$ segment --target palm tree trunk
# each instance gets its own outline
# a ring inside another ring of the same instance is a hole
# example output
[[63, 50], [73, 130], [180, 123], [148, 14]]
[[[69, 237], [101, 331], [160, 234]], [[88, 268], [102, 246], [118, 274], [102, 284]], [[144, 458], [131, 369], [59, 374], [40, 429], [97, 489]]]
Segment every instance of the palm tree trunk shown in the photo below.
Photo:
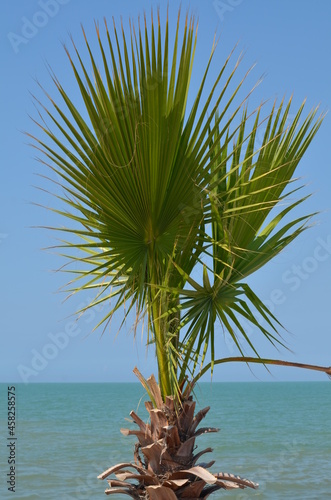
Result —
[[165, 397], [171, 395], [172, 390], [171, 386], [169, 370], [169, 363], [167, 349], [168, 349], [166, 337], [167, 331], [167, 323], [166, 318], [162, 318], [163, 306], [163, 294], [158, 291], [156, 293], [153, 291], [151, 292], [152, 298], [152, 312], [153, 316], [152, 320], [153, 324], [153, 329], [155, 337], [156, 355], [158, 367], [159, 384], [163, 400], [165, 400]]
[[167, 397], [163, 403], [160, 389], [153, 375], [145, 381], [143, 377], [136, 368], [134, 372], [147, 388], [153, 402], [145, 403], [150, 416], [150, 423], [146, 424], [132, 411], [130, 415], [134, 423], [138, 426], [138, 430], [126, 429], [120, 429], [125, 436], [134, 435], [138, 440], [135, 450], [133, 463], [123, 463], [112, 466], [97, 477], [103, 480], [114, 474], [116, 479], [108, 479], [109, 488], [104, 491], [108, 495], [115, 493], [128, 495], [137, 500], [171, 500], [184, 499], [197, 500], [206, 499], [212, 493], [221, 489], [227, 490], [250, 487], [256, 489], [258, 485], [249, 480], [231, 474], [223, 473], [213, 474], [207, 470], [214, 464], [213, 460], [207, 462], [201, 461], [201, 457], [214, 450], [209, 447], [197, 453], [195, 442], [198, 436], [208, 433], [216, 432], [220, 429], [206, 427], [198, 429], [199, 424], [209, 411], [209, 407], [203, 409], [195, 414], [195, 403], [190, 395], [181, 400], [181, 405], [177, 408], [173, 397]]

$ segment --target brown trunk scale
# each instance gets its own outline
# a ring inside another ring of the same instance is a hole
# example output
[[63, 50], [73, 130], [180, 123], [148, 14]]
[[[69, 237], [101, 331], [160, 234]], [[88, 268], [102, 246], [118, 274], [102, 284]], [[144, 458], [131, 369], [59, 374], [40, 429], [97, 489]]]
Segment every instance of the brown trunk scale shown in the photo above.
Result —
[[154, 406], [151, 401], [144, 403], [150, 416], [150, 423], [146, 424], [132, 410], [130, 414], [134, 423], [138, 426], [138, 430], [120, 429], [125, 436], [135, 435], [139, 442], [135, 446], [134, 463], [123, 463], [115, 465], [99, 475], [97, 479], [105, 479], [112, 475], [117, 478], [107, 480], [110, 487], [105, 490], [106, 495], [115, 494], [125, 494], [137, 500], [173, 500], [182, 499], [191, 500], [206, 499], [214, 492], [221, 489], [227, 490], [250, 487], [256, 489], [258, 484], [246, 479], [227, 473], [213, 474], [207, 470], [213, 465], [214, 461], [204, 462], [199, 460], [204, 454], [213, 451], [210, 447], [195, 454], [195, 441], [198, 436], [207, 433], [216, 432], [220, 429], [205, 427], [198, 428], [199, 424], [209, 411], [209, 407], [203, 409], [194, 415], [195, 405], [192, 396], [188, 395], [181, 401], [181, 405], [176, 409], [173, 397], [167, 397], [164, 404], [160, 390], [153, 375], [146, 381], [155, 402]]

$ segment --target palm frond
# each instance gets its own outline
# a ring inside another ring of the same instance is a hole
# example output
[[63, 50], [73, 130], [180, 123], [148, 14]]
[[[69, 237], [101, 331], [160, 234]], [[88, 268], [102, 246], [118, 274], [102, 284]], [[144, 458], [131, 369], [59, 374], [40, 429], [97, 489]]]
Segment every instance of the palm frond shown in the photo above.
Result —
[[[148, 30], [146, 16], [137, 29], [131, 22], [129, 36], [114, 23], [112, 34], [105, 20], [104, 32], [96, 24], [97, 50], [93, 49], [84, 32], [85, 54], [72, 42], [72, 49], [65, 48], [81, 101], [78, 105], [52, 72], [51, 77], [56, 89], [56, 98], [43, 89], [46, 105], [36, 99], [39, 117], [35, 122], [41, 132], [39, 137], [30, 136], [43, 164], [59, 176], [62, 193], [57, 195], [54, 211], [68, 223], [67, 227], [54, 228], [65, 235], [59, 246], [63, 257], [78, 262], [67, 288], [70, 295], [85, 290], [95, 290], [95, 299], [80, 311], [102, 304], [111, 304], [97, 325], [106, 327], [111, 318], [124, 304], [128, 304], [124, 317], [135, 307], [138, 318], [148, 315], [148, 343], [155, 346], [162, 395], [177, 394], [188, 372], [193, 376], [196, 369], [205, 363], [207, 352], [211, 352], [211, 370], [216, 362], [215, 343], [220, 327], [227, 331], [243, 357], [245, 344], [258, 356], [256, 348], [245, 331], [243, 321], [251, 322], [272, 344], [284, 344], [278, 333], [279, 323], [244, 280], [272, 259], [307, 228], [311, 214], [289, 220], [289, 215], [306, 197], [292, 201], [284, 208], [280, 208], [297, 190], [290, 188], [296, 168], [324, 118], [316, 116], [316, 108], [303, 119], [304, 103], [288, 125], [292, 100], [273, 107], [269, 117], [261, 118], [263, 105], [249, 114], [246, 101], [256, 86], [242, 99], [238, 99], [249, 71], [237, 79], [242, 56], [233, 64], [233, 52], [221, 67], [209, 91], [206, 87], [216, 48], [215, 41], [205, 67], [192, 106], [188, 109], [188, 98], [197, 39], [196, 20], [187, 14], [183, 28], [179, 16], [171, 49], [168, 19], [163, 33], [159, 16], [156, 24], [153, 17]], [[201, 285], [192, 278], [194, 271], [203, 265]], [[262, 144], [258, 143], [257, 130], [266, 123]]]

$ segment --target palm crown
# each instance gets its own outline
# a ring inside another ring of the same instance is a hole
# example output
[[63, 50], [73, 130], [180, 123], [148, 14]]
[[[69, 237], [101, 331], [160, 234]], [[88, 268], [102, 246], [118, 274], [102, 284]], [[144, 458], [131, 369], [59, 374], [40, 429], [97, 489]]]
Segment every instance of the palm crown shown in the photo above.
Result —
[[[76, 270], [68, 289], [72, 292], [95, 288], [95, 298], [88, 307], [103, 303], [113, 303], [100, 323], [106, 325], [114, 313], [126, 303], [126, 316], [134, 307], [138, 318], [148, 315], [148, 342], [155, 345], [160, 386], [163, 397], [184, 391], [188, 375], [196, 381], [203, 372], [225, 359], [218, 359], [215, 350], [215, 337], [224, 330], [231, 336], [239, 351], [238, 359], [247, 360], [239, 336], [255, 354], [249, 361], [263, 362], [245, 331], [244, 322], [251, 322], [272, 344], [280, 343], [277, 320], [244, 280], [272, 259], [306, 228], [310, 215], [292, 219], [286, 216], [305, 198], [292, 201], [275, 211], [297, 188], [289, 189], [296, 167], [323, 120], [315, 108], [303, 118], [303, 103], [289, 122], [291, 100], [273, 106], [269, 116], [261, 118], [261, 107], [249, 114], [245, 100], [236, 105], [236, 99], [246, 77], [235, 83], [239, 61], [230, 70], [232, 55], [226, 60], [208, 94], [204, 88], [216, 45], [214, 45], [192, 105], [188, 110], [187, 101], [197, 36], [195, 20], [187, 17], [182, 31], [178, 20], [174, 44], [170, 53], [168, 21], [162, 34], [159, 18], [150, 28], [130, 25], [130, 36], [115, 27], [111, 36], [106, 24], [106, 42], [101, 41], [99, 27], [96, 28], [100, 53], [94, 55], [85, 36], [89, 60], [86, 64], [74, 44], [75, 61], [66, 49], [89, 119], [85, 119], [54, 75], [61, 105], [46, 93], [49, 105], [42, 107], [39, 125], [44, 133], [34, 144], [43, 154], [43, 161], [61, 176], [64, 195], [60, 198], [67, 208], [56, 211], [71, 221], [71, 227], [60, 229], [69, 236], [63, 243], [66, 256], [79, 249], [81, 270]], [[260, 143], [257, 133], [263, 123], [264, 134]], [[201, 280], [195, 277], [200, 268]]]

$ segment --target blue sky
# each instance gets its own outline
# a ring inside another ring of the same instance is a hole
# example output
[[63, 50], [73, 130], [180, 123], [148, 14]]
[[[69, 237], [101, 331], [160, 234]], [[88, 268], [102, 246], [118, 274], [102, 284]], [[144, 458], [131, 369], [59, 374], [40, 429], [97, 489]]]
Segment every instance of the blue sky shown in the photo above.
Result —
[[[36, 207], [33, 203], [51, 204], [51, 198], [33, 188], [41, 182], [36, 175], [42, 170], [21, 131], [34, 129], [28, 115], [36, 116], [30, 93], [39, 93], [36, 78], [48, 89], [53, 88], [44, 61], [50, 64], [61, 82], [67, 88], [74, 82], [61, 42], [68, 42], [71, 32], [78, 47], [84, 46], [79, 23], [84, 25], [89, 38], [94, 36], [93, 20], [122, 16], [125, 22], [161, 3], [161, 18], [165, 19], [166, 3], [153, 1], [18, 0], [2, 3], [1, 28], [2, 88], [1, 97], [2, 121], [1, 138], [2, 142], [0, 251], [1, 261], [1, 294], [0, 381], [27, 382], [133, 381], [132, 369], [136, 364], [146, 376], [156, 371], [153, 353], [147, 354], [139, 333], [134, 343], [130, 324], [116, 337], [117, 325], [115, 320], [103, 337], [91, 331], [101, 312], [90, 313], [75, 323], [71, 314], [89, 299], [85, 295], [63, 302], [64, 293], [55, 293], [65, 284], [67, 276], [52, 272], [64, 263], [54, 252], [41, 249], [55, 244], [54, 235], [48, 231], [32, 227], [52, 224], [54, 217], [49, 211]], [[199, 19], [199, 34], [191, 92], [192, 97], [198, 85], [199, 70], [209, 56], [215, 31], [220, 37], [213, 68], [215, 73], [237, 41], [245, 53], [244, 68], [257, 63], [249, 82], [257, 80], [263, 73], [264, 79], [251, 101], [253, 106], [263, 99], [294, 95], [294, 108], [307, 96], [307, 110], [320, 103], [323, 110], [331, 107], [331, 4], [325, 1], [247, 0], [201, 1], [171, 1], [169, 21], [175, 23], [180, 3], [184, 12], [189, 8]], [[288, 330], [284, 335], [293, 353], [283, 351], [278, 353], [258, 339], [256, 332], [249, 332], [263, 355], [323, 365], [331, 365], [331, 214], [330, 210], [331, 160], [330, 138], [331, 118], [328, 114], [322, 127], [299, 167], [298, 173], [314, 194], [304, 208], [305, 212], [319, 210], [314, 227], [306, 232], [277, 258], [250, 280], [251, 286], [270, 307]], [[324, 375], [284, 368], [272, 368], [272, 376], [260, 368], [250, 372], [247, 366], [229, 365], [215, 368], [214, 381], [263, 380], [326, 380]], [[220, 334], [219, 356], [236, 355], [232, 343], [222, 341]]]

